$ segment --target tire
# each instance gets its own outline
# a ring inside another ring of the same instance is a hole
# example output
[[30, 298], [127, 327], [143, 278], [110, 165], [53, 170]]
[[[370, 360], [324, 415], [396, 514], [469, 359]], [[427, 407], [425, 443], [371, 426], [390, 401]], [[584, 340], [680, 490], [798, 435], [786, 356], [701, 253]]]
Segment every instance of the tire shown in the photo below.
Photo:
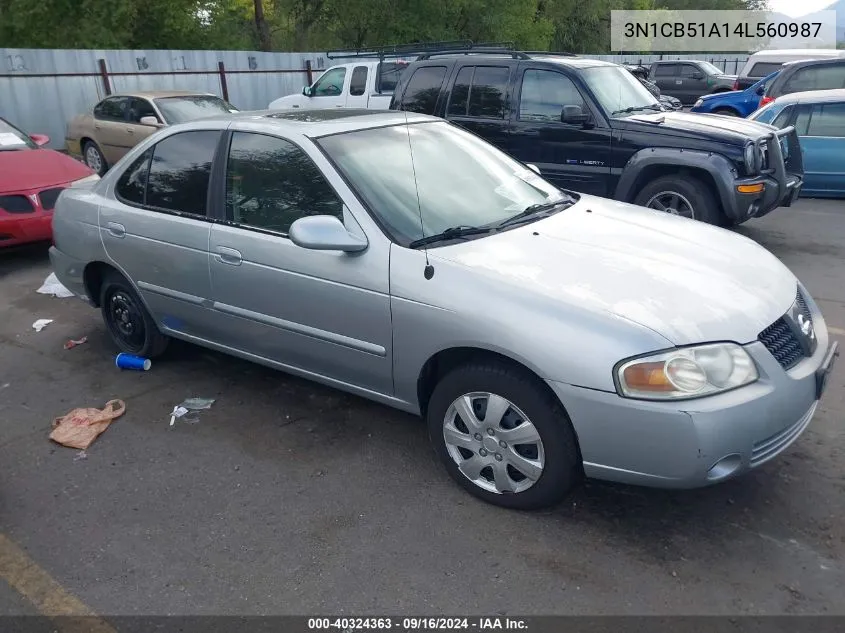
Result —
[[[722, 212], [714, 196], [703, 181], [693, 176], [677, 174], [660, 177], [648, 183], [638, 192], [633, 201], [634, 204], [668, 212], [719, 226], [725, 225], [727, 219]], [[677, 196], [678, 202], [676, 212], [668, 211], [669, 206], [665, 203], [667, 197]], [[683, 211], [688, 206], [691, 212]]]
[[724, 107], [722, 108], [715, 108], [712, 113], [721, 115], [735, 117], [739, 117], [739, 115], [736, 111], [731, 108]]
[[101, 177], [108, 171], [108, 165], [105, 158], [97, 144], [92, 141], [86, 141], [83, 146], [83, 161]]
[[[489, 503], [513, 509], [528, 510], [550, 506], [560, 501], [581, 481], [583, 472], [576, 436], [568, 416], [556, 398], [545, 389], [534, 376], [506, 365], [493, 362], [479, 362], [458, 367], [442, 378], [435, 387], [427, 408], [427, 423], [433, 448], [451, 477], [468, 492]], [[468, 400], [484, 411], [484, 419], [474, 418], [473, 423], [482, 424], [472, 432], [454, 406], [455, 402]], [[500, 398], [501, 423], [497, 424], [486, 420], [489, 395]], [[523, 430], [525, 440], [534, 435], [540, 442], [512, 444], [504, 441], [513, 436], [514, 428]], [[459, 461], [477, 479], [473, 481], [458, 466]], [[460, 449], [453, 439], [448, 445], [445, 436], [448, 430], [450, 438], [459, 438]], [[532, 477], [526, 477], [523, 471], [531, 473]], [[508, 487], [510, 492], [497, 492]], [[494, 434], [489, 434], [488, 428], [494, 429]]]
[[170, 339], [161, 333], [138, 295], [132, 286], [123, 276], [116, 272], [109, 272], [103, 280], [100, 297], [101, 312], [107, 329], [116, 346], [123, 352], [151, 359], [162, 355], [167, 347]]

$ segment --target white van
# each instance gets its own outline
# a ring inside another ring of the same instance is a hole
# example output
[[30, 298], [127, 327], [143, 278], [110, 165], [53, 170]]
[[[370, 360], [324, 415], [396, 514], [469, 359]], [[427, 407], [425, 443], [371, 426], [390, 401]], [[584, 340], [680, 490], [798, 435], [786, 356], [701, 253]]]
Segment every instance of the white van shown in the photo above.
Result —
[[762, 51], [752, 54], [749, 58], [739, 74], [734, 86], [735, 90], [743, 90], [755, 83], [760, 79], [780, 69], [781, 65], [787, 62], [840, 57], [845, 57], [845, 50], [825, 49], [779, 49]]

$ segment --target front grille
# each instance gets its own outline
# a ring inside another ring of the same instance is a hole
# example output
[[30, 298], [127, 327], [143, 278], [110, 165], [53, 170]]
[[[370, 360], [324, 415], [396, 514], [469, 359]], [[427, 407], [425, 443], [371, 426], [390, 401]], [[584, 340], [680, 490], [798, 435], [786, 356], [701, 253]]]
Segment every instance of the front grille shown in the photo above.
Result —
[[808, 411], [795, 423], [768, 438], [753, 445], [750, 463], [752, 467], [758, 466], [772, 458], [789, 446], [804, 430], [808, 425], [814, 414], [817, 404], [815, 402]]
[[56, 188], [53, 188], [41, 191], [38, 195], [40, 200], [41, 206], [46, 210], [52, 210], [55, 206], [56, 201], [58, 197], [64, 189], [60, 187]]
[[3, 196], [0, 196], [0, 209], [1, 209], [9, 213], [29, 213], [35, 210], [30, 200], [26, 196], [20, 195], [7, 195]]
[[[783, 368], [788, 370], [797, 364], [806, 354], [805, 350], [798, 339], [794, 329], [787, 321], [786, 317], [781, 317], [758, 335], [758, 339], [762, 342]], [[802, 294], [799, 289], [796, 293], [795, 304], [806, 319], [812, 322], [811, 314]]]
[[759, 334], [758, 338], [784, 369], [789, 369], [799, 362], [804, 355], [802, 348], [792, 329], [782, 316]]

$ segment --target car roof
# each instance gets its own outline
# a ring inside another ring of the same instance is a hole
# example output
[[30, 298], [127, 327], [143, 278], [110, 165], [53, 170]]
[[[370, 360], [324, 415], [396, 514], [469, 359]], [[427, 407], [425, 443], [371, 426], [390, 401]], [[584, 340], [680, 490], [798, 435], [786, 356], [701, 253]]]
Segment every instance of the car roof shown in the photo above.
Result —
[[206, 127], [211, 123], [216, 128], [226, 127], [229, 123], [244, 124], [243, 127], [256, 131], [264, 130], [268, 132], [274, 131], [288, 135], [299, 135], [314, 138], [340, 133], [409, 123], [432, 122], [443, 121], [438, 117], [396, 110], [385, 110], [334, 108], [294, 111], [280, 110], [243, 111], [235, 113], [223, 113], [177, 125], [170, 128], [190, 129]]
[[109, 96], [114, 97], [124, 97], [128, 96], [132, 97], [149, 98], [161, 98], [187, 96], [217, 96], [212, 93], [206, 92], [179, 90], [151, 90], [149, 91], [132, 91], [117, 93]]
[[804, 56], [829, 57], [845, 57], [845, 51], [834, 49], [772, 49], [753, 53], [749, 58], [782, 57], [789, 57], [799, 55]]
[[832, 89], [830, 90], [824, 90], [797, 92], [784, 95], [776, 99], [777, 103], [785, 104], [806, 103], [820, 103], [845, 101], [845, 89]]
[[535, 61], [547, 62], [574, 68], [585, 68], [605, 66], [618, 66], [619, 64], [607, 61], [574, 56], [560, 56], [536, 54], [531, 56], [531, 59]]
[[801, 68], [818, 65], [826, 66], [827, 65], [845, 65], [845, 57], [840, 58], [813, 59], [805, 60], [798, 60], [790, 62], [784, 64], [784, 66], [790, 69], [795, 68]]

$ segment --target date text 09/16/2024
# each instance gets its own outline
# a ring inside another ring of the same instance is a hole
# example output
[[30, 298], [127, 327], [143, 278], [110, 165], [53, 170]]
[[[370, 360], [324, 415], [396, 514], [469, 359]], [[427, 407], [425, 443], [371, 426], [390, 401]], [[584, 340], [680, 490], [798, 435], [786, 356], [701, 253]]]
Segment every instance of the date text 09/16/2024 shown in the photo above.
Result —
[[496, 616], [494, 617], [397, 617], [334, 617], [308, 618], [308, 631], [326, 630], [347, 633], [364, 630], [393, 630], [401, 632], [419, 632], [453, 630], [476, 630], [480, 631], [489, 630], [522, 630], [528, 628], [525, 619], [509, 617]]
[[736, 37], [751, 39], [756, 39], [768, 37], [800, 37], [804, 38], [817, 37], [822, 27], [822, 22], [785, 23], [759, 22], [754, 23], [744, 22], [733, 24], [728, 23], [682, 22], [626, 22], [624, 26], [624, 37], [630, 38], [647, 37], [680, 38], [678, 39], [705, 37], [725, 38]]

